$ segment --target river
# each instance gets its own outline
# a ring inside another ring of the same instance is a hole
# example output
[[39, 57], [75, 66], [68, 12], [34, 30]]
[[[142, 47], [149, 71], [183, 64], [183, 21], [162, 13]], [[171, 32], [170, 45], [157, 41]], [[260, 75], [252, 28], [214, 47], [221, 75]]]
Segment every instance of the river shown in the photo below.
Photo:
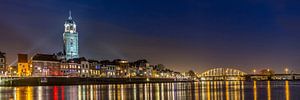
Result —
[[156, 83], [134, 84], [113, 84], [91, 85], [82, 85], [60, 86], [30, 86], [8, 87], [0, 87], [0, 99], [3, 100], [300, 100], [300, 82], [292, 81], [253, 81], [249, 82], [239, 81], [206, 81], [202, 82], [193, 82], [171, 83]]

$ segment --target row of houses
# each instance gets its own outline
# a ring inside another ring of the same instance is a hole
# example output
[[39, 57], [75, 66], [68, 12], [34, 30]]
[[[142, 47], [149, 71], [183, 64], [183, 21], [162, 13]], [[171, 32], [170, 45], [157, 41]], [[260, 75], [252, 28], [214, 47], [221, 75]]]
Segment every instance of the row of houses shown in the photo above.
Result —
[[0, 51], [0, 74], [4, 74], [5, 73], [6, 65], [6, 53]]
[[19, 54], [18, 57], [17, 75], [20, 76], [44, 77], [58, 76], [77, 77], [123, 77], [121, 78], [128, 77], [174, 77], [180, 74], [172, 71], [173, 70], [166, 69], [162, 64], [156, 65], [150, 65], [147, 60], [144, 59], [131, 62], [121, 59], [116, 59], [111, 61], [109, 60], [104, 60], [100, 61], [96, 60], [89, 60], [83, 57], [71, 59], [66, 61], [61, 58], [55, 54], [37, 54], [30, 58], [29, 60], [26, 54]]

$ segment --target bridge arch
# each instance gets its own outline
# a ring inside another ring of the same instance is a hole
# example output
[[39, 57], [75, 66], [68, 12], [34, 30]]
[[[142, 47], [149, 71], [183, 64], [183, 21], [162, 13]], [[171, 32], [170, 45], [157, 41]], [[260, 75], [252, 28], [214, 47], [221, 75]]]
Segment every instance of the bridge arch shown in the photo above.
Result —
[[214, 69], [210, 69], [200, 74], [200, 76], [205, 76], [203, 77], [208, 76], [242, 76], [246, 75], [246, 73], [240, 70], [231, 68], [212, 68]]

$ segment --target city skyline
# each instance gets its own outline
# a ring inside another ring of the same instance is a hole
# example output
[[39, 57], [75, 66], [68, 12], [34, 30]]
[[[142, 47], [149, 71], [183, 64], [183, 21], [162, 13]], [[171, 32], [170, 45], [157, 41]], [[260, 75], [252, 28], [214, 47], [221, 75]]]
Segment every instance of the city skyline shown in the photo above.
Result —
[[[298, 38], [300, 30], [297, 29], [299, 19], [296, 13], [300, 9], [294, 10], [290, 8], [285, 8], [284, 5], [292, 5], [288, 3], [279, 4], [282, 2], [275, 3], [255, 1], [241, 1], [232, 3], [218, 4], [211, 2], [203, 2], [191, 1], [185, 2], [173, 1], [172, 3], [166, 2], [146, 1], [142, 1], [138, 4], [132, 3], [118, 3], [99, 1], [53, 1], [43, 0], [35, 2], [1, 1], [0, 5], [2, 16], [0, 16], [0, 32], [2, 35], [0, 38], [1, 51], [5, 52], [8, 57], [8, 63], [12, 62], [17, 58], [16, 53], [28, 53], [32, 55], [38, 53], [56, 53], [63, 50], [63, 41], [62, 34], [64, 29], [63, 23], [68, 15], [68, 11], [72, 10], [74, 18], [79, 28], [79, 44], [80, 56], [101, 60], [110, 59], [149, 59], [150, 62], [164, 64], [177, 71], [181, 71], [194, 70], [200, 72], [213, 67], [225, 67], [232, 66], [250, 73], [252, 69], [259, 68], [270, 68], [280, 73], [286, 66], [293, 70], [299, 70], [300, 62], [300, 46]], [[202, 12], [203, 8], [212, 12]], [[148, 5], [157, 5], [156, 9]], [[149, 6], [143, 6], [144, 2]], [[274, 12], [282, 12], [276, 15]], [[135, 9], [136, 6], [142, 9]], [[273, 11], [271, 8], [278, 8]], [[101, 5], [100, 7], [93, 3]], [[231, 5], [235, 7], [228, 7]], [[282, 19], [275, 19], [279, 17]], [[57, 5], [57, 8], [53, 7]], [[22, 15], [21, 17], [16, 15]]]

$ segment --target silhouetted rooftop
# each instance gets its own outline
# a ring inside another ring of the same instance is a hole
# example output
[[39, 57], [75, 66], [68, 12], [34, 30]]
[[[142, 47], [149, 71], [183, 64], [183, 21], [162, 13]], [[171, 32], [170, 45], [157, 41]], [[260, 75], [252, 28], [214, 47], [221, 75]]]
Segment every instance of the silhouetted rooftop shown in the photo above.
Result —
[[0, 58], [5, 58], [5, 53], [0, 51]]
[[79, 58], [70, 59], [66, 62], [79, 63], [80, 65], [81, 61], [87, 61], [85, 57], [81, 57]]
[[31, 59], [33, 60], [44, 61], [59, 61], [57, 58], [57, 56], [53, 54], [52, 55], [50, 54], [38, 54], [34, 55], [35, 56]]

